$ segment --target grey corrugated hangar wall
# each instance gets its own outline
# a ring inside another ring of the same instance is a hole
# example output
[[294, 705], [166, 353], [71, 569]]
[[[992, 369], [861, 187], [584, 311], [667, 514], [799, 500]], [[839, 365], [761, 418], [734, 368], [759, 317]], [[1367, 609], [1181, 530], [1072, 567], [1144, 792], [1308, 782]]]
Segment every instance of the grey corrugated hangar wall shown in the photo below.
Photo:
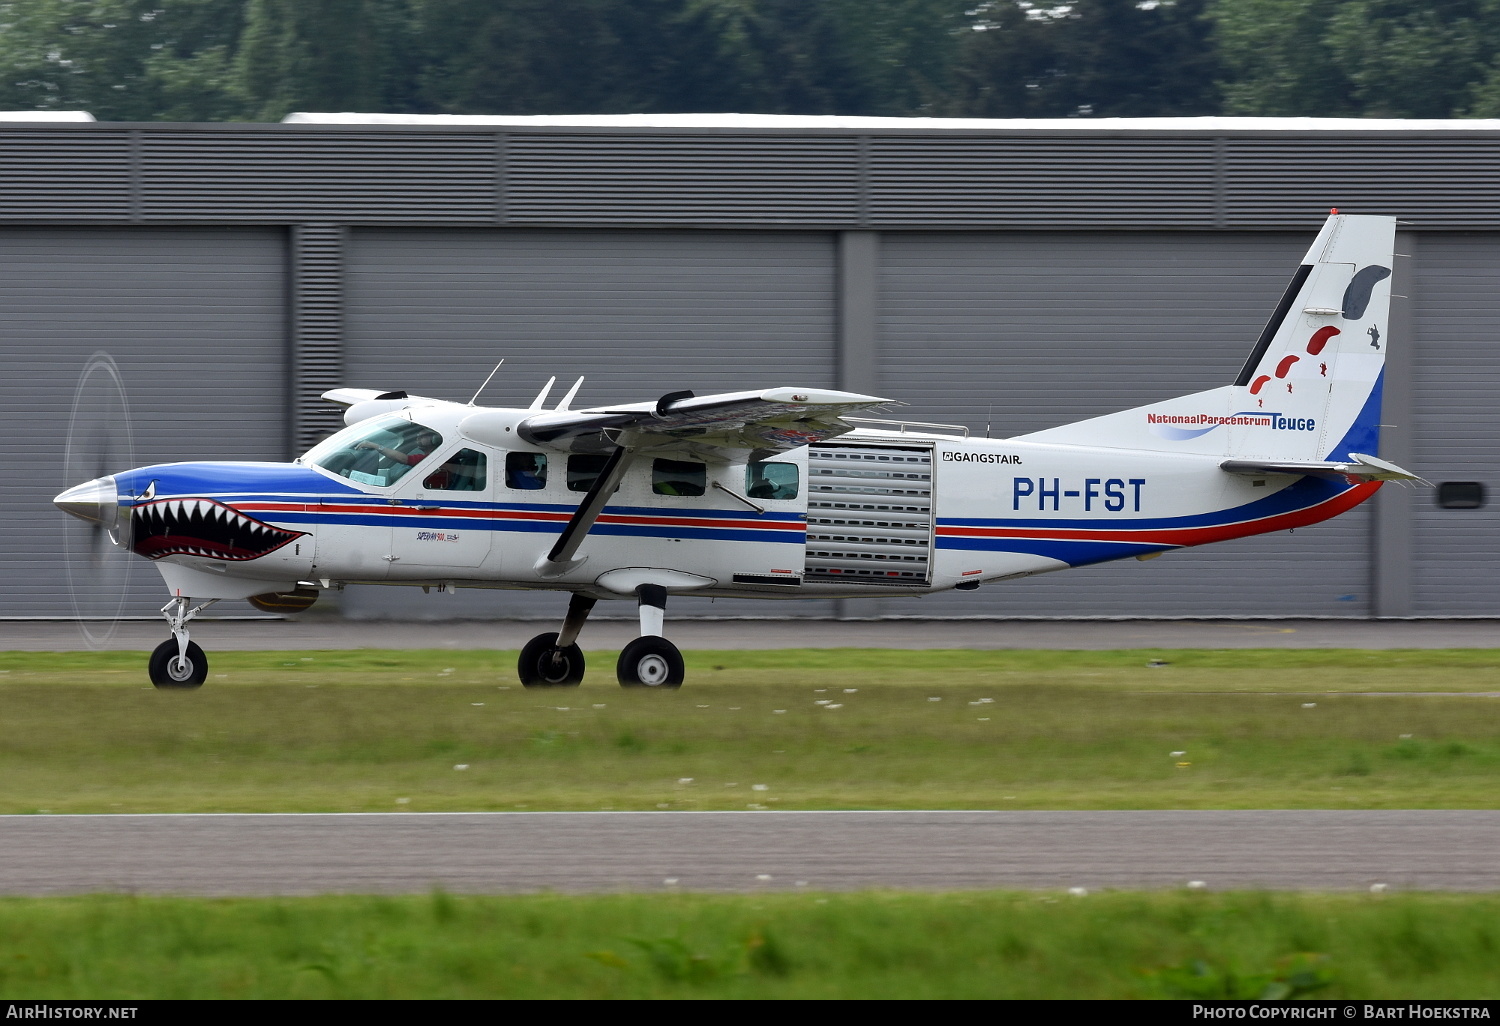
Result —
[[[835, 380], [835, 254], [832, 234], [800, 232], [359, 229], [346, 241], [346, 378], [354, 386], [404, 389], [416, 394], [468, 401], [500, 358], [506, 361], [482, 398], [487, 403], [525, 406], [554, 375], [554, 404], [579, 376], [586, 377], [574, 408], [646, 399], [684, 388], [701, 394], [789, 383], [831, 388]], [[344, 604], [349, 615], [560, 615], [562, 596], [543, 592], [465, 592], [414, 597], [410, 589], [369, 587], [349, 590]], [[757, 601], [674, 600], [673, 611], [714, 615], [775, 614], [777, 608]], [[798, 615], [829, 615], [830, 602], [798, 603]], [[634, 615], [624, 603], [599, 612]]]
[[[78, 372], [98, 349], [118, 360], [133, 405], [138, 461], [287, 457], [339, 425], [338, 413], [317, 395], [340, 383], [467, 399], [499, 358], [508, 360], [484, 398], [522, 404], [554, 373], [559, 393], [583, 373], [582, 404], [797, 382], [879, 393], [910, 403], [899, 414], [1008, 436], [1230, 381], [1328, 207], [1409, 218], [1398, 248], [1383, 453], [1436, 481], [1477, 481], [1492, 488], [1500, 428], [1500, 359], [1494, 344], [1500, 293], [1500, 126], [1467, 122], [1459, 132], [1374, 122], [1326, 132], [1212, 125], [959, 129], [550, 127], [494, 125], [0, 125], [0, 407], [7, 431], [3, 616], [66, 615], [61, 516], [49, 507]], [[1388, 488], [1359, 511], [1311, 528], [924, 599], [792, 604], [674, 601], [673, 615], [1281, 616], [1496, 615], [1500, 610], [1494, 511], [1437, 508], [1432, 490]], [[363, 588], [343, 596], [351, 615], [557, 614], [560, 598], [512, 593], [428, 597], [409, 589]], [[154, 573], [139, 562], [128, 612], [147, 613], [163, 601]]]
[[[888, 233], [881, 244], [881, 388], [911, 403], [910, 417], [968, 425], [978, 435], [988, 426], [996, 438], [1020, 434], [1231, 383], [1310, 241], [1306, 236], [1275, 233], [978, 233]], [[1184, 615], [1210, 607], [1219, 615], [1365, 615], [1369, 610], [1369, 512], [1362, 507], [1315, 528], [1171, 552], [1146, 563], [1127, 560], [923, 599], [887, 600], [881, 610], [891, 613], [941, 612], [946, 615]]]
[[[1413, 313], [1417, 356], [1411, 377], [1416, 417], [1415, 446], [1408, 458], [1430, 481], [1487, 481], [1494, 501], [1497, 450], [1500, 446], [1500, 242], [1493, 233], [1430, 233], [1415, 240], [1418, 275]], [[1413, 543], [1413, 610], [1418, 613], [1493, 616], [1500, 612], [1500, 511], [1493, 505], [1480, 509], [1458, 510], [1437, 508], [1428, 489], [1420, 491], [1411, 536]]]
[[[286, 450], [286, 242], [283, 230], [182, 228], [24, 229], [0, 229], [0, 349], [4, 354], [0, 422], [3, 426], [4, 531], [0, 541], [5, 577], [0, 609], [7, 616], [66, 616], [73, 610], [63, 560], [68, 531], [77, 534], [84, 526], [59, 514], [49, 500], [71, 482], [64, 480], [64, 450], [81, 373], [95, 352], [109, 353], [118, 368], [128, 399], [136, 465], [195, 459], [280, 459]], [[166, 599], [159, 576], [141, 560], [130, 559], [128, 615], [152, 614]], [[98, 438], [79, 438], [84, 450], [101, 446]]]

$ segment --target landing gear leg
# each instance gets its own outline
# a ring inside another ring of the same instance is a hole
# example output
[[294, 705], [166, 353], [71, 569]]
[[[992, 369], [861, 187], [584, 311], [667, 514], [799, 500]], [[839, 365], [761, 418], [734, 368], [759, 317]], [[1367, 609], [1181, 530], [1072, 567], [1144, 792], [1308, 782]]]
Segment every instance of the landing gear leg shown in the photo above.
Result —
[[621, 686], [678, 689], [684, 680], [684, 662], [678, 648], [661, 635], [664, 622], [666, 591], [660, 586], [647, 584], [637, 588], [641, 636], [627, 645], [620, 655], [617, 665], [617, 676]]
[[518, 674], [523, 685], [529, 687], [575, 686], [582, 682], [585, 670], [584, 658], [576, 640], [597, 599], [574, 594], [571, 598], [561, 632], [541, 634], [533, 638], [523, 647], [518, 662]]
[[187, 623], [218, 600], [209, 599], [197, 606], [189, 608], [189, 598], [175, 597], [161, 609], [174, 637], [164, 642], [153, 651], [148, 662], [148, 671], [151, 682], [160, 689], [193, 689], [201, 686], [207, 678], [208, 662], [202, 648], [190, 641]]

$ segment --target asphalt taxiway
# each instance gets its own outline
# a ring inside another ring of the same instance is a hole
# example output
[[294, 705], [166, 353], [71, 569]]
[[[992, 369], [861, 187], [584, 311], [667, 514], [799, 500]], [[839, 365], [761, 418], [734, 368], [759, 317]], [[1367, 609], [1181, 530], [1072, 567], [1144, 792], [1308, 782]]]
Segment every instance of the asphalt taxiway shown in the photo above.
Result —
[[[1165, 648], [1500, 648], [1500, 619], [1428, 620], [962, 620], [682, 619], [669, 622], [669, 635], [680, 648], [727, 650], [852, 647], [907, 649], [1048, 649], [1081, 650]], [[310, 617], [299, 619], [199, 619], [192, 626], [193, 638], [208, 651], [377, 648], [518, 649], [537, 632], [558, 629], [553, 621], [474, 621], [396, 622]], [[88, 647], [75, 622], [62, 620], [0, 620], [0, 651], [77, 651]], [[123, 621], [103, 649], [149, 651], [168, 635], [161, 620]], [[619, 649], [638, 633], [634, 620], [591, 620], [581, 641], [586, 649]]]
[[1254, 888], [1336, 890], [1492, 890], [1500, 888], [1500, 811], [1397, 811], [850, 812], [730, 812], [16, 816], [0, 816], [0, 893], [22, 896], [104, 891], [218, 895], [297, 895], [323, 893], [418, 893], [435, 888], [481, 893], [838, 890], [862, 888]]

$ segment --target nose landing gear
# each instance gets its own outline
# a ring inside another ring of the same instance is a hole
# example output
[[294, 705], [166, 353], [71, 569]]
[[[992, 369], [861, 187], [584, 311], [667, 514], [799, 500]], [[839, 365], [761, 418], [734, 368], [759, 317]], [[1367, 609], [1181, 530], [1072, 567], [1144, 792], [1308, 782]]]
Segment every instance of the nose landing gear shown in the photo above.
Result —
[[[678, 648], [662, 635], [667, 592], [662, 586], [646, 584], [637, 588], [641, 635], [624, 648], [617, 663], [617, 677], [621, 686], [678, 689], [684, 680], [684, 661]], [[518, 663], [518, 673], [522, 684], [528, 687], [576, 686], [584, 676], [584, 656], [575, 641], [597, 600], [576, 594], [571, 599], [561, 632], [541, 634], [531, 639], [522, 649]]]
[[148, 673], [152, 684], [161, 689], [194, 689], [200, 687], [207, 678], [208, 662], [201, 647], [190, 641], [186, 624], [203, 610], [218, 600], [211, 599], [189, 609], [189, 598], [175, 597], [161, 609], [174, 636], [153, 650], [148, 662]]

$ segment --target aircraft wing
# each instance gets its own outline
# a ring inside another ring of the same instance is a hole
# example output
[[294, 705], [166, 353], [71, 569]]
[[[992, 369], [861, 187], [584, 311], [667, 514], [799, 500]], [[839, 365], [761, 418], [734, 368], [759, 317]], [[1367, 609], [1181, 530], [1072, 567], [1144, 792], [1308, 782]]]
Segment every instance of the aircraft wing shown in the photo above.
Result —
[[1366, 454], [1350, 453], [1350, 460], [1345, 462], [1329, 461], [1305, 461], [1233, 459], [1220, 462], [1220, 468], [1228, 472], [1243, 475], [1284, 474], [1342, 479], [1355, 477], [1367, 480], [1410, 480], [1428, 483], [1416, 475], [1394, 464]]
[[588, 410], [538, 413], [520, 422], [515, 432], [530, 444], [564, 451], [604, 453], [625, 443], [638, 452], [683, 455], [718, 463], [748, 452], [758, 459], [843, 434], [854, 428], [840, 416], [889, 404], [892, 400], [846, 392], [798, 388], [779, 388], [696, 397], [687, 392], [670, 393], [657, 401]]

